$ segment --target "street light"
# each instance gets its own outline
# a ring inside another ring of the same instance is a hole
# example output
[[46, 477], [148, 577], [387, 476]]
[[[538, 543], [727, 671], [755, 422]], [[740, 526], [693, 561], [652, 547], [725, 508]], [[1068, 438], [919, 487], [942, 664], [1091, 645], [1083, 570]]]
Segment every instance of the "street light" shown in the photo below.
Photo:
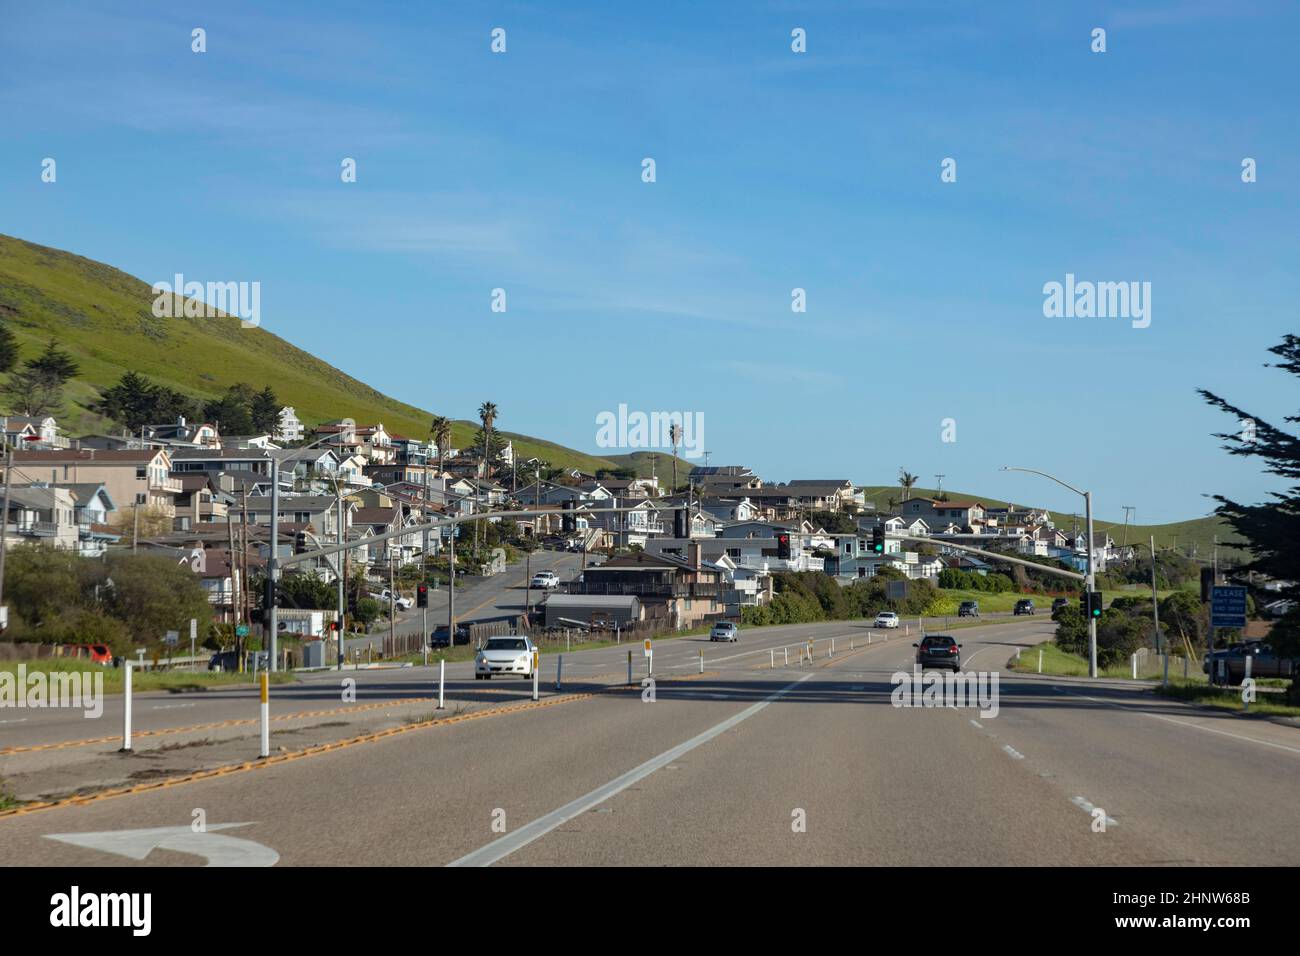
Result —
[[[1095, 579], [1093, 555], [1094, 546], [1091, 492], [1082, 490], [1048, 473], [1032, 469], [1003, 465], [999, 470], [1023, 472], [1038, 475], [1049, 479], [1083, 497], [1085, 502], [1086, 526], [1086, 577], [1085, 586], [1089, 592], [1095, 591]], [[1089, 677], [1097, 677], [1096, 621], [1090, 614], [1088, 620], [1089, 646]]]

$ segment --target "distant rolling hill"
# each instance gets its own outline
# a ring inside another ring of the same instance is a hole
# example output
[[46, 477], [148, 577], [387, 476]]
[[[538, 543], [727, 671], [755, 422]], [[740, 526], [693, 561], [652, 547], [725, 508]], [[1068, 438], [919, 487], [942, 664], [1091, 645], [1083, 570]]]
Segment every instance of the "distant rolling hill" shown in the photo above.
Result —
[[[270, 383], [282, 403], [293, 406], [307, 426], [348, 416], [360, 422], [382, 422], [390, 432], [421, 438], [428, 437], [431, 413], [392, 398], [262, 328], [242, 328], [237, 318], [156, 318], [152, 313], [153, 294], [148, 284], [117, 269], [71, 253], [0, 235], [0, 317], [18, 338], [22, 359], [34, 357], [52, 337], [79, 362], [80, 374], [66, 388], [65, 414], [59, 416], [63, 434], [75, 435], [111, 427], [90, 409], [102, 389], [115, 384], [126, 370], [135, 370], [157, 383], [198, 398], [216, 398], [232, 384], [243, 382], [258, 388]], [[531, 437], [509, 433], [521, 458], [539, 457], [558, 467], [574, 467], [589, 471], [611, 466], [608, 460]], [[461, 448], [471, 442], [478, 423], [461, 421], [454, 426], [453, 441]]]

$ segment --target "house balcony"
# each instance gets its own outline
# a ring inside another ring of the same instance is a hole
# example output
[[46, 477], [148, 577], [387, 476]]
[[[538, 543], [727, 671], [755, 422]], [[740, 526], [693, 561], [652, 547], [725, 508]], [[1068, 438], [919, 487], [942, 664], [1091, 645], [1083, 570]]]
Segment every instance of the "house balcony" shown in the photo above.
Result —
[[152, 491], [159, 491], [167, 493], [179, 494], [182, 493], [182, 485], [180, 479], [167, 476], [161, 479], [151, 477], [148, 481], [148, 488]]
[[59, 526], [53, 521], [35, 521], [19, 525], [16, 529], [17, 534], [35, 537], [55, 537], [59, 531]]

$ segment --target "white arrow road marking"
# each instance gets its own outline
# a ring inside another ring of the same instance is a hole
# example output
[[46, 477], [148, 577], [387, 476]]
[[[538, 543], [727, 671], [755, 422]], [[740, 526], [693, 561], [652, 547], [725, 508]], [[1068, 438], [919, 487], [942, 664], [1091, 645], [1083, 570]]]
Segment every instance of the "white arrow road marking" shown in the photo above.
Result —
[[154, 849], [161, 848], [203, 857], [209, 866], [270, 867], [279, 861], [278, 852], [254, 841], [218, 834], [213, 831], [247, 826], [251, 823], [210, 824], [205, 832], [194, 832], [190, 826], [180, 826], [131, 830], [79, 833], [48, 834], [45, 838], [140, 860], [145, 859]]
[[515, 852], [574, 818], [588, 811], [660, 769], [754, 715], [807, 680], [818, 675], [814, 672], [805, 675], [737, 714], [681, 744], [651, 759], [585, 795], [501, 838], [448, 864], [452, 866], [488, 866]]

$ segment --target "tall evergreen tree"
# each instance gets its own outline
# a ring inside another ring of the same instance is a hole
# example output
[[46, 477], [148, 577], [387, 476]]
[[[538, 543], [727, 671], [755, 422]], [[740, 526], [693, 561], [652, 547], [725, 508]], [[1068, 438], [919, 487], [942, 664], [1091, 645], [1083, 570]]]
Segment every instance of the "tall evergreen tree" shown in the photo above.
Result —
[[[1269, 501], [1246, 505], [1221, 494], [1213, 497], [1220, 504], [1215, 512], [1248, 542], [1251, 558], [1241, 569], [1259, 573], [1283, 584], [1282, 596], [1300, 601], [1300, 483], [1296, 483], [1282, 491], [1269, 493]], [[1238, 432], [1216, 434], [1230, 454], [1262, 459], [1265, 471], [1292, 482], [1300, 482], [1300, 438], [1232, 404], [1214, 393], [1202, 389], [1198, 392], [1208, 403], [1238, 418]], [[1273, 627], [1271, 642], [1281, 655], [1300, 656], [1300, 612], [1298, 608]], [[1268, 350], [1282, 360], [1264, 366], [1278, 368], [1300, 377], [1300, 336], [1286, 334], [1281, 343]], [[1292, 681], [1291, 699], [1300, 700], [1300, 681]], [[1281, 421], [1292, 425], [1300, 421], [1300, 415], [1285, 415]]]
[[16, 338], [6, 323], [0, 322], [0, 373], [9, 373], [17, 363], [19, 348]]

